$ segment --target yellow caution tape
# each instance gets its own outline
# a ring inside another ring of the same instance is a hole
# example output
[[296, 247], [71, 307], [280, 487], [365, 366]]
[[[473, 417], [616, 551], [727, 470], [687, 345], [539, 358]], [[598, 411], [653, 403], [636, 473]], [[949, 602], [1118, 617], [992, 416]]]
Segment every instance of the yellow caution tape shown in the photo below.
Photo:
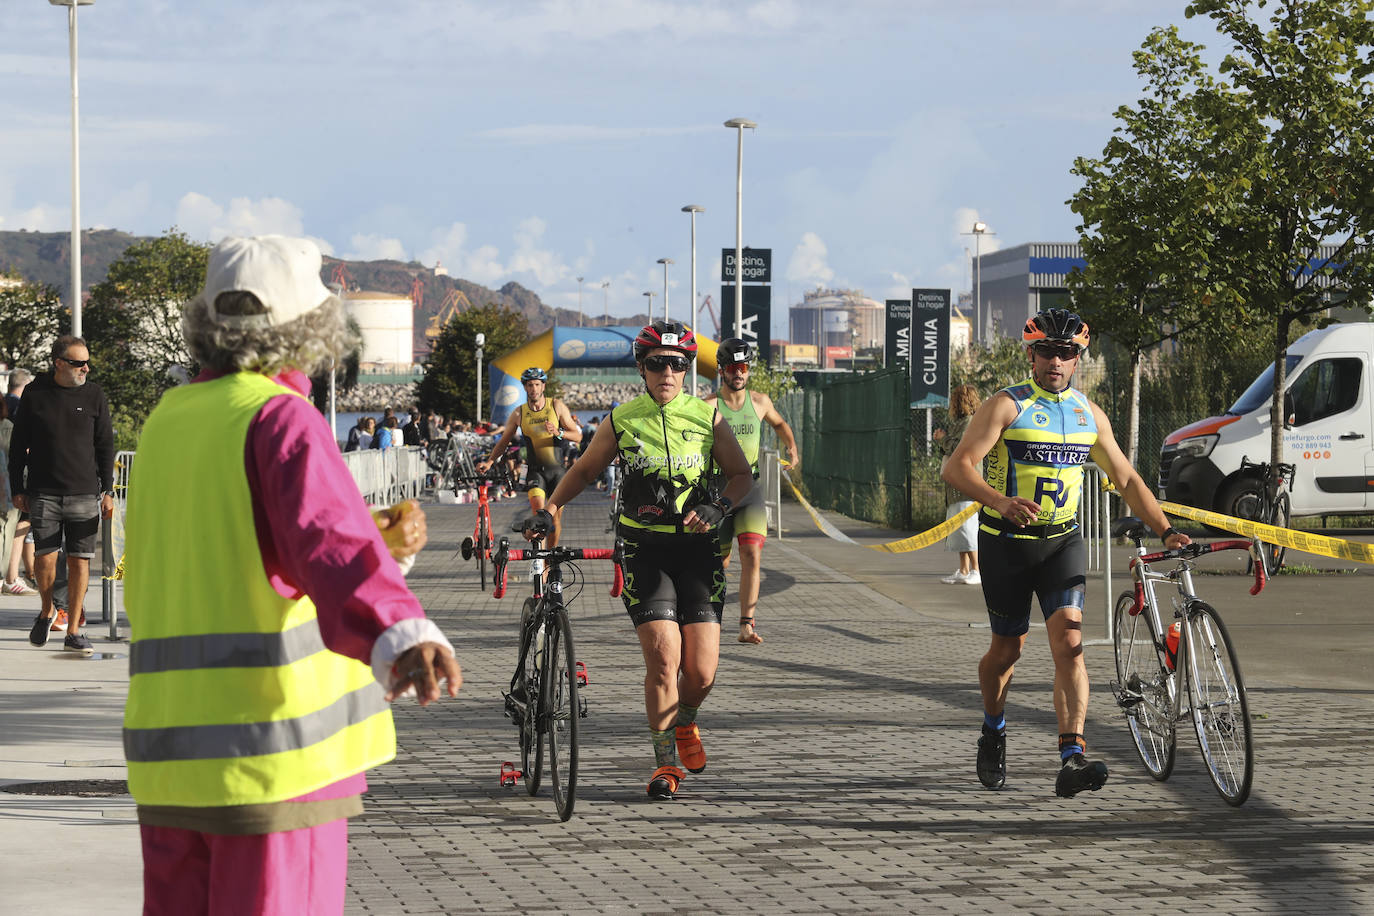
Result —
[[819, 514], [804, 497], [789, 475], [783, 474], [786, 480], [800, 503], [823, 533], [837, 541], [891, 553], [904, 553], [924, 548], [943, 540], [961, 525], [980, 508], [980, 504], [976, 503], [931, 529], [908, 538], [879, 545], [860, 545], [823, 518]]
[[1161, 507], [1167, 514], [1192, 520], [1248, 537], [1257, 537], [1264, 542], [1326, 557], [1374, 564], [1374, 545], [1279, 527], [1170, 502], [1161, 502]]

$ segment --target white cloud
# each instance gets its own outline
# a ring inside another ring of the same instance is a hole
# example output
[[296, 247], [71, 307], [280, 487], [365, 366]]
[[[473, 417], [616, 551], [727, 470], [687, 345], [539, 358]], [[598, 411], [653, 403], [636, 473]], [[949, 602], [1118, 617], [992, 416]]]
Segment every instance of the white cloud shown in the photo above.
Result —
[[[977, 209], [969, 207], [961, 207], [956, 209], [952, 215], [950, 226], [952, 238], [962, 247], [968, 247], [970, 251], [974, 250], [976, 241], [978, 251], [982, 254], [988, 254], [1001, 249], [1001, 242], [994, 227], [981, 218]], [[974, 225], [981, 221], [987, 227], [979, 239], [975, 240], [972, 231]]]
[[25, 229], [32, 231], [52, 232], [71, 228], [71, 210], [67, 207], [41, 203], [22, 210], [0, 209], [0, 229], [10, 231]]
[[177, 203], [175, 218], [176, 225], [192, 238], [215, 243], [228, 236], [248, 236], [270, 234], [302, 236], [304, 232], [302, 211], [289, 201], [274, 197], [263, 198], [255, 201], [245, 197], [232, 198], [226, 208], [205, 195], [193, 191], [185, 194]]
[[344, 259], [365, 261], [380, 260], [390, 260], [407, 261], [404, 247], [399, 239], [373, 234], [355, 233], [350, 240], [352, 250], [344, 255]]
[[817, 285], [829, 286], [835, 278], [835, 271], [827, 265], [828, 249], [823, 240], [814, 232], [805, 232], [793, 251], [786, 272], [788, 282], [811, 286]]

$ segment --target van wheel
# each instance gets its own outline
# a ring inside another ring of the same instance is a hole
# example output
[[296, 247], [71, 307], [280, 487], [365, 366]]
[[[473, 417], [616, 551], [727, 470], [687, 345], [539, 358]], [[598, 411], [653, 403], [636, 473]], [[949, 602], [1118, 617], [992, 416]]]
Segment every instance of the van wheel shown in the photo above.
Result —
[[1248, 520], [1260, 521], [1260, 509], [1263, 499], [1263, 482], [1257, 477], [1245, 476], [1234, 479], [1222, 489], [1217, 508], [1220, 513]]

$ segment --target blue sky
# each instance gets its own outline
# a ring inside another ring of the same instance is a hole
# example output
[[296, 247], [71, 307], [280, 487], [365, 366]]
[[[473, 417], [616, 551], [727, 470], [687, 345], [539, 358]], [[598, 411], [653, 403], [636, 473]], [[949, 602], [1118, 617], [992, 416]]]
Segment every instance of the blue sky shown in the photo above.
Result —
[[[79, 11], [83, 224], [154, 235], [175, 224], [198, 240], [265, 232], [309, 235], [336, 257], [416, 259], [494, 288], [514, 279], [552, 304], [576, 309], [581, 275], [587, 313], [633, 314], [664, 284], [660, 257], [671, 257], [670, 302], [679, 318], [687, 309], [691, 245], [686, 203], [707, 208], [697, 219], [698, 289], [718, 287], [720, 248], [734, 246], [736, 137], [722, 122], [738, 115], [760, 124], [744, 138], [744, 243], [773, 251], [775, 335], [790, 303], [815, 286], [859, 288], [879, 300], [919, 287], [969, 289], [968, 229], [981, 218], [996, 235], [983, 241], [983, 252], [1035, 240], [1074, 240], [1077, 221], [1064, 203], [1076, 189], [1071, 160], [1100, 152], [1114, 125], [1112, 111], [1140, 95], [1130, 56], [1153, 26], [1177, 22], [1192, 40], [1219, 45], [1206, 23], [1183, 21], [1183, 0], [907, 0], [900, 2], [561, 0], [501, 3], [458, 0], [259, 0], [198, 4], [165, 0], [99, 0]], [[0, 22], [0, 229], [64, 230], [70, 227], [70, 112], [66, 12], [40, 0], [5, 0]]]

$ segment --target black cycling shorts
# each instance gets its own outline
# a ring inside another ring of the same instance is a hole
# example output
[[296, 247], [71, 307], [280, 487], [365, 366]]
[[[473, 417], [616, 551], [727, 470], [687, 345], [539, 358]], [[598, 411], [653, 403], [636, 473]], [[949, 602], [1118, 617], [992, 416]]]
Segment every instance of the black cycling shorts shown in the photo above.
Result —
[[698, 623], [721, 623], [726, 583], [718, 538], [713, 534], [671, 534], [643, 531], [620, 525], [618, 530], [624, 542], [624, 587], [622, 595], [626, 609], [635, 627], [653, 620], [677, 621], [682, 626]]
[[546, 467], [530, 461], [527, 465], [527, 472], [525, 480], [525, 490], [538, 488], [543, 490], [546, 498], [552, 494], [565, 472], [565, 468], [561, 465]]
[[1043, 616], [1046, 620], [1061, 607], [1084, 608], [1086, 548], [1079, 530], [1051, 538], [1025, 538], [1003, 537], [980, 529], [978, 536], [979, 564], [982, 571], [982, 585], [992, 631], [1000, 636], [1018, 637], [1028, 632], [1032, 593], [1038, 597]]

